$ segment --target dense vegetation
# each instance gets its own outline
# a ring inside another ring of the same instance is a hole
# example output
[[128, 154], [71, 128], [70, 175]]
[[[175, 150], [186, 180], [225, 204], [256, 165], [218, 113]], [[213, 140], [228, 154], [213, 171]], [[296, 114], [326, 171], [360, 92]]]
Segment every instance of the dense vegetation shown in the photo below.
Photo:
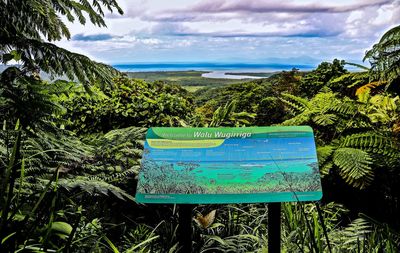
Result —
[[[312, 72], [302, 73], [295, 69], [278, 73], [265, 79], [203, 89], [192, 94], [178, 86], [160, 81], [149, 82], [128, 78], [109, 66], [91, 61], [87, 57], [69, 52], [49, 42], [71, 36], [60, 16], [70, 21], [76, 19], [83, 24], [88, 20], [95, 25], [104, 26], [104, 9], [122, 11], [113, 0], [78, 3], [70, 0], [54, 1], [40, 1], [1, 2], [0, 50], [2, 63], [18, 60], [20, 66], [8, 67], [0, 76], [0, 252], [173, 252], [179, 249], [177, 230], [178, 213], [175, 207], [139, 205], [133, 200], [146, 126], [209, 126], [294, 125], [306, 124], [312, 126], [316, 135], [320, 171], [323, 176], [324, 199], [319, 203], [295, 203], [283, 205], [282, 246], [285, 252], [396, 252], [400, 250], [399, 188], [400, 172], [400, 120], [399, 79], [400, 26], [391, 29], [364, 57], [372, 64], [370, 69], [362, 68], [360, 72], [348, 72], [344, 61], [323, 62]], [[194, 251], [199, 252], [267, 252], [266, 204], [250, 205], [198, 205], [194, 212], [203, 214], [216, 209], [216, 221], [209, 227], [194, 226]], [[76, 82], [42, 80], [39, 75], [40, 69], [52, 75], [65, 75]]]
[[237, 80], [232, 79], [218, 78], [205, 78], [201, 75], [208, 72], [196, 71], [160, 71], [158, 72], [128, 72], [126, 73], [128, 77], [138, 79], [142, 79], [147, 82], [152, 82], [162, 80], [168, 83], [172, 84], [176, 84], [181, 86], [191, 91], [195, 91], [199, 88], [206, 87], [216, 87], [230, 84], [237, 83]]

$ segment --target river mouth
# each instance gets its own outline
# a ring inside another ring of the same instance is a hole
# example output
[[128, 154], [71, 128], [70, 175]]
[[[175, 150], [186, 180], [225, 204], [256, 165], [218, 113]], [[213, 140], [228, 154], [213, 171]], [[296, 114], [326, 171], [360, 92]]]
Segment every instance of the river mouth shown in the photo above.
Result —
[[226, 75], [227, 71], [210, 71], [212, 72], [204, 73], [201, 76], [205, 78], [225, 79], [239, 79], [237, 80], [244, 79], [257, 79], [266, 78], [264, 77], [253, 76], [239, 75], [233, 75], [227, 74]]

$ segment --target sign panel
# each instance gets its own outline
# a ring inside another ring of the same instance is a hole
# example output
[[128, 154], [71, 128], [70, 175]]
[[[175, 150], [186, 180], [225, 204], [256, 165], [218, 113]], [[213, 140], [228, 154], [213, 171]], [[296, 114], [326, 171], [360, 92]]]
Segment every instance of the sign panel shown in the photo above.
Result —
[[147, 132], [136, 195], [136, 201], [142, 203], [161, 203], [192, 204], [278, 202], [301, 201], [313, 201], [321, 199], [322, 195], [321, 185], [313, 133], [312, 129], [307, 126], [279, 126], [275, 127], [219, 128], [150, 128]]

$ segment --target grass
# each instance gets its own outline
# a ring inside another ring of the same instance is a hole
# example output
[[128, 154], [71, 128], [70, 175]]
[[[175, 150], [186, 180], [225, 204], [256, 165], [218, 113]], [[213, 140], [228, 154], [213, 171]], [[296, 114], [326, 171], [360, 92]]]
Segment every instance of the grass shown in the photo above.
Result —
[[183, 88], [192, 93], [196, 92], [196, 91], [201, 89], [207, 86], [183, 86]]

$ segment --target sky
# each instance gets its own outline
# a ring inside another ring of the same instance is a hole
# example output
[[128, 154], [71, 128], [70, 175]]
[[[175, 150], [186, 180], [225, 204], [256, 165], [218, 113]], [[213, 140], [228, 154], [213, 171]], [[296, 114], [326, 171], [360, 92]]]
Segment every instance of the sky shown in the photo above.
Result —
[[125, 0], [119, 2], [125, 14], [107, 13], [105, 19], [107, 26], [101, 28], [88, 24], [82, 26], [77, 22], [68, 24], [72, 36], [70, 40], [63, 39], [56, 44], [72, 51], [85, 54], [96, 60], [111, 64], [146, 62], [154, 63], [165, 62], [260, 63], [315, 64], [322, 61], [330, 61], [336, 58], [360, 63], [366, 51], [390, 28], [400, 24], [400, 0], [338, 0], [334, 1], [316, 0], [200, 0]]

